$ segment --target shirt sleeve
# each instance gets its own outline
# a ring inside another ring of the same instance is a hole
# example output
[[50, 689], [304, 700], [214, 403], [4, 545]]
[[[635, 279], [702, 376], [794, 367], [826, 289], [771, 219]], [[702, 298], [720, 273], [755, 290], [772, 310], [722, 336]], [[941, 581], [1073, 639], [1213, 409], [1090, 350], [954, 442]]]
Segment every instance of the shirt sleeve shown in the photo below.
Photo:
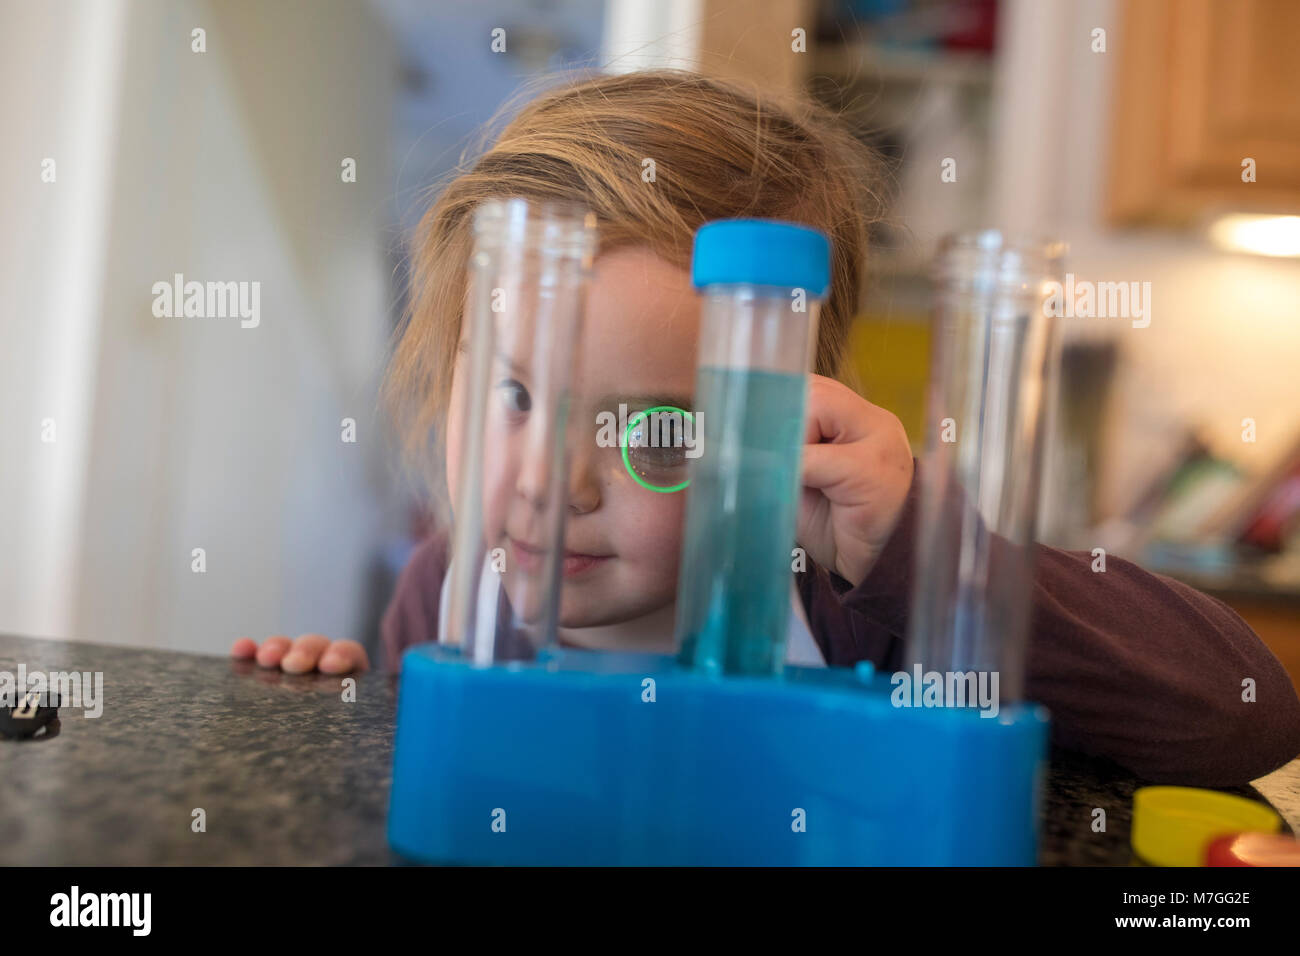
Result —
[[395, 674], [400, 670], [401, 655], [409, 646], [436, 640], [441, 587], [446, 570], [447, 537], [443, 534], [435, 534], [420, 544], [399, 576], [392, 597], [382, 618], [380, 630], [386, 669]]
[[[1035, 571], [1026, 665], [1026, 696], [1051, 711], [1053, 741], [1064, 747], [1110, 758], [1147, 780], [1205, 786], [1236, 786], [1268, 773], [1300, 754], [1300, 700], [1287, 672], [1248, 625], [1225, 604], [1177, 581], [1147, 572], [1127, 560], [1107, 556], [1105, 572], [1092, 571], [1093, 554], [1033, 545]], [[919, 466], [896, 528], [869, 575], [855, 587], [831, 574], [832, 586], [819, 594], [860, 617], [854, 646], [863, 646], [862, 633], [888, 633], [889, 641], [876, 645], [877, 667], [897, 668], [901, 659], [912, 589], [919, 486]]]

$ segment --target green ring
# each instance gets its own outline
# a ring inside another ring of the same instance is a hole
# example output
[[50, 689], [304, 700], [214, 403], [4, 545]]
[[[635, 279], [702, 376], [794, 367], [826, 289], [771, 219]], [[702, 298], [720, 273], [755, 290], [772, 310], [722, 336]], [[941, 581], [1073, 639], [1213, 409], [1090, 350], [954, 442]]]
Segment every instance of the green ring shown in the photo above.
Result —
[[626, 470], [636, 483], [645, 489], [659, 493], [670, 493], [685, 489], [690, 483], [690, 478], [672, 487], [662, 487], [650, 484], [640, 477], [631, 466], [628, 453], [628, 436], [635, 424], [652, 413], [661, 411], [678, 412], [694, 423], [694, 418], [692, 414], [682, 409], [671, 406], [656, 406], [637, 413], [630, 419], [623, 437], [621, 454]]

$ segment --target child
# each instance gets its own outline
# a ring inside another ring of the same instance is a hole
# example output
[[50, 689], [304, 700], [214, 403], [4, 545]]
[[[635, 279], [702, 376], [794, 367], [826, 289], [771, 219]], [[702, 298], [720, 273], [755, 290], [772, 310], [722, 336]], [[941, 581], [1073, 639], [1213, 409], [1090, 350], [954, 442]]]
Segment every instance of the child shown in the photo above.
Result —
[[[806, 101], [778, 103], [718, 80], [676, 71], [652, 71], [573, 82], [529, 102], [476, 164], [449, 184], [422, 220], [409, 317], [396, 350], [386, 390], [418, 461], [430, 434], [448, 435], [444, 462], [422, 464], [424, 475], [454, 474], [461, 443], [456, 427], [465, 373], [459, 360], [472, 213], [484, 200], [517, 196], [582, 202], [598, 216], [600, 240], [578, 360], [595, 395], [691, 395], [700, 305], [688, 279], [693, 233], [708, 220], [749, 216], [795, 221], [820, 229], [833, 241], [832, 285], [821, 315], [810, 395], [797, 538], [811, 562], [796, 578], [804, 619], [824, 663], [843, 667], [865, 659], [888, 672], [900, 669], [911, 590], [919, 472], [899, 421], [835, 380], [857, 304], [868, 228], [879, 212], [864, 148], [832, 118]], [[1104, 575], [1091, 572], [1091, 555], [1035, 546], [1037, 564], [1025, 695], [1051, 709], [1054, 742], [1114, 759], [1148, 780], [1234, 786], [1263, 775], [1300, 754], [1300, 703], [1284, 669], [1243, 621], [1216, 599], [1112, 557]], [[684, 495], [652, 493], [594, 454], [580, 457], [571, 477], [565, 547], [573, 572], [564, 576], [560, 639], [568, 644], [599, 649], [670, 650]], [[421, 545], [401, 577], [381, 627], [389, 667], [412, 644], [436, 639], [448, 537], [442, 532]], [[368, 666], [359, 644], [309, 636], [237, 641], [232, 653], [291, 671], [343, 672]], [[1245, 678], [1255, 681], [1256, 702], [1241, 700]], [[643, 160], [656, 160], [654, 181], [642, 179]]]

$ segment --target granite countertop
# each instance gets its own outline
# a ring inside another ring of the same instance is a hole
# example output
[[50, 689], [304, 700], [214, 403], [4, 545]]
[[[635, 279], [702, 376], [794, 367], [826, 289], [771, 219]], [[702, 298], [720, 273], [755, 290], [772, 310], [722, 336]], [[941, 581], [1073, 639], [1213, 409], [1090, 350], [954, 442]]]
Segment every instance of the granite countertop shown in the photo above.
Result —
[[[386, 844], [385, 825], [391, 770], [395, 693], [394, 680], [374, 672], [356, 676], [356, 702], [344, 703], [342, 678], [316, 674], [293, 676], [222, 657], [81, 643], [0, 637], [0, 670], [68, 670], [103, 672], [103, 713], [93, 720], [61, 709], [57, 736], [0, 742], [0, 864], [70, 865], [213, 864], [249, 865], [382, 864], [395, 862]], [[191, 830], [195, 808], [206, 811], [206, 833]]]
[[[166, 651], [0, 636], [0, 670], [103, 672], [103, 716], [90, 720], [77, 710], [60, 710], [60, 721], [33, 739], [0, 741], [0, 865], [270, 864], [275, 865], [388, 864], [402, 862], [387, 847], [385, 825], [391, 774], [396, 687], [394, 679], [374, 672], [355, 676], [355, 701], [344, 701], [344, 678], [317, 674], [292, 676], [224, 658]], [[1040, 860], [1044, 864], [1127, 864], [1132, 792], [1142, 783], [1110, 762], [1054, 750], [1044, 792]], [[1294, 829], [1300, 829], [1300, 763], [1299, 759], [1248, 787], [1232, 791], [1270, 801]], [[1094, 808], [1106, 809], [1106, 833], [1093, 833]], [[192, 830], [197, 807], [205, 811], [205, 832]]]

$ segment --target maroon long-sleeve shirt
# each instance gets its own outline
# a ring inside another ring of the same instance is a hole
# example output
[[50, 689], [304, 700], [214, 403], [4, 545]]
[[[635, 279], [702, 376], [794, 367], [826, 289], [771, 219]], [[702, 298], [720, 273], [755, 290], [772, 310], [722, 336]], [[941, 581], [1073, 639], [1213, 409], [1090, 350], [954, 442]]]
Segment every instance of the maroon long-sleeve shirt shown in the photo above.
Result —
[[[1223, 603], [1179, 582], [1147, 572], [1129, 562], [1110, 556], [1104, 574], [1091, 571], [1092, 555], [1035, 545], [1033, 612], [1026, 667], [1026, 696], [1051, 710], [1053, 742], [1066, 748], [1108, 757], [1150, 781], [1206, 786], [1235, 786], [1264, 775], [1300, 754], [1300, 700], [1284, 668], [1243, 620]], [[828, 666], [849, 666], [864, 660], [889, 673], [901, 669], [912, 588], [919, 482], [916, 474], [896, 527], [869, 575], [856, 586], [812, 563], [796, 579], [811, 631]], [[448, 560], [446, 535], [435, 535], [421, 545], [401, 575], [381, 627], [388, 667], [396, 671], [404, 648], [437, 639], [441, 587]], [[1243, 701], [1243, 679], [1255, 680], [1255, 701]]]

